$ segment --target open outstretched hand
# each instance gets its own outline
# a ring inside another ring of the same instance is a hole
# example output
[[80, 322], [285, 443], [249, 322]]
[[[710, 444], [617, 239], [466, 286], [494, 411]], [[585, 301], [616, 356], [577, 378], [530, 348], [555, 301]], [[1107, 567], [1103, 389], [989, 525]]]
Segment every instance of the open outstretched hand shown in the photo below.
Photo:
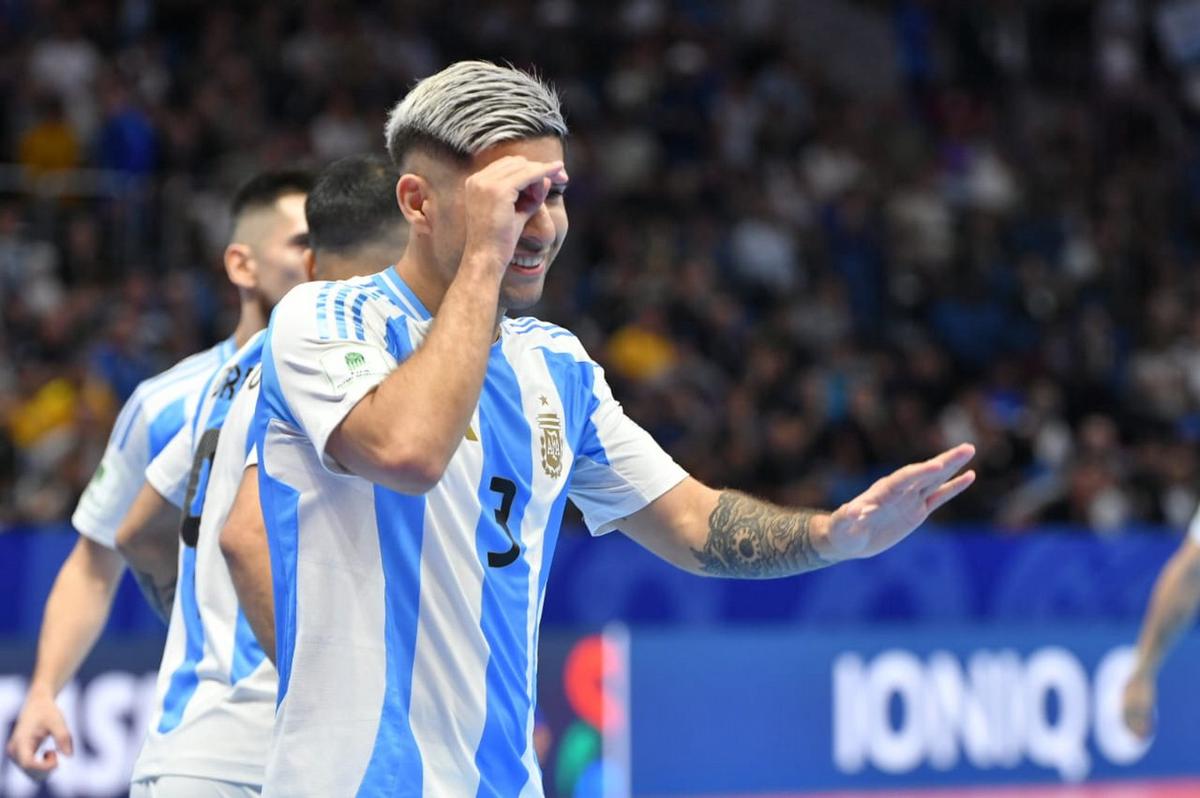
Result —
[[896, 545], [924, 522], [932, 512], [952, 499], [973, 483], [976, 473], [970, 470], [954, 476], [975, 454], [974, 445], [963, 443], [925, 462], [908, 465], [877, 481], [863, 493], [840, 507], [830, 516], [828, 536], [829, 551], [821, 554], [838, 560], [870, 557]]

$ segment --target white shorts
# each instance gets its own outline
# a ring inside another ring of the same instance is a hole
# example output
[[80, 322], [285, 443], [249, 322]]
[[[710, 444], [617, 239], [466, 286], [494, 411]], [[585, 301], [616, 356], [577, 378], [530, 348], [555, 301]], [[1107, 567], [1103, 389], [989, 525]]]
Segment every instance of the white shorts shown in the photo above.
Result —
[[260, 786], [224, 781], [181, 776], [161, 776], [154, 778], [133, 782], [129, 791], [130, 798], [258, 798], [262, 792]]

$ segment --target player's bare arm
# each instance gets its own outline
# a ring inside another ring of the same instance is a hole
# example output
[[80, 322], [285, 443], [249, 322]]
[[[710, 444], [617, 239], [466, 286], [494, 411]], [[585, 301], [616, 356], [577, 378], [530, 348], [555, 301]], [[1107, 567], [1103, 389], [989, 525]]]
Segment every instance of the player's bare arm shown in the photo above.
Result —
[[676, 566], [698, 574], [738, 578], [773, 578], [803, 573], [847, 560], [873, 556], [899, 543], [924, 522], [930, 514], [967, 488], [975, 479], [973, 470], [958, 474], [974, 454], [974, 447], [965, 443], [922, 463], [907, 466], [875, 482], [868, 490], [831, 513], [809, 509], [787, 509], [733, 490], [718, 491], [689, 478], [619, 524], [626, 534]]
[[220, 549], [228, 567], [239, 603], [260, 645], [271, 662], [275, 663], [275, 639], [273, 593], [269, 548], [259, 497], [257, 466], [250, 466], [245, 471], [233, 504], [219, 538]]
[[1153, 712], [1156, 701], [1156, 679], [1163, 660], [1182, 632], [1194, 622], [1200, 602], [1200, 544], [1187, 538], [1170, 558], [1157, 580], [1138, 640], [1136, 665], [1123, 694], [1123, 717], [1128, 728], [1139, 737], [1149, 737], [1153, 727]]
[[[74, 675], [98, 638], [106, 622], [123, 569], [122, 560], [116, 552], [81, 535], [60, 571], [46, 602], [37, 651], [37, 659], [27, 696], [7, 745], [7, 753], [27, 775], [37, 780], [45, 779], [58, 765], [58, 752], [69, 755], [73, 754], [73, 742], [62, 713], [55, 703], [55, 696]], [[36, 752], [47, 737], [52, 737], [57, 750], [47, 750], [40, 758]]]
[[178, 529], [179, 515], [177, 510], [149, 484], [145, 481], [119, 528], [116, 537], [118, 550], [128, 563], [138, 584], [151, 607], [164, 622], [168, 621], [172, 610], [177, 582], [179, 539]]
[[[544, 163], [513, 156], [501, 158], [467, 178], [463, 189], [466, 223], [466, 242], [459, 268], [441, 303], [430, 333], [416, 352], [355, 406], [329, 438], [328, 451], [346, 470], [402, 493], [423, 494], [435, 486], [464, 436], [479, 397], [496, 329], [501, 282], [525, 226], [542, 209], [553, 184], [567, 180], [561, 162]], [[420, 236], [437, 210], [424, 179], [408, 173], [401, 178], [397, 191], [414, 236]]]

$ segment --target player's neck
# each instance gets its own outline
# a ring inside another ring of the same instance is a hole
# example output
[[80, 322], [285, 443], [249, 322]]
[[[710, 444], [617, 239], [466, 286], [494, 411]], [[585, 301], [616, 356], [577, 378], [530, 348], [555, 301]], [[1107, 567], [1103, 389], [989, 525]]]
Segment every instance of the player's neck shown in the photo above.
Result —
[[411, 255], [411, 249], [392, 267], [407, 286], [414, 293], [431, 315], [436, 316], [447, 289], [446, 285], [428, 277], [428, 270], [422, 268]]
[[[427, 279], [423, 270], [406, 254], [393, 267], [402, 280], [415, 294], [432, 316], [436, 316], [448, 287], [435, 280]], [[499, 306], [496, 319], [495, 340], [499, 340], [500, 334], [500, 325], [506, 315], [507, 309]]]
[[235, 345], [239, 349], [255, 334], [266, 327], [267, 321], [267, 315], [257, 301], [253, 298], [242, 297], [241, 309], [238, 323], [233, 334]]

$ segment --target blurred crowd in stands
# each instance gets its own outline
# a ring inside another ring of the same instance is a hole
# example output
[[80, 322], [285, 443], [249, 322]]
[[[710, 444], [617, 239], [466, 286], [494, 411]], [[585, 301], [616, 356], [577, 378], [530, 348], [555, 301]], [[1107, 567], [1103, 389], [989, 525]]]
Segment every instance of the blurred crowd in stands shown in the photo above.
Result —
[[321, 162], [381, 147], [384, 115], [412, 81], [460, 58], [479, 57], [535, 67], [562, 92], [573, 132], [569, 147], [571, 233], [536, 314], [576, 331], [607, 372], [626, 409], [699, 478], [797, 504], [833, 507], [891, 469], [965, 438], [978, 444], [979, 484], [946, 510], [941, 520], [996, 523], [1015, 531], [1046, 522], [1084, 525], [1103, 533], [1146, 522], [1181, 530], [1200, 495], [1200, 239], [1200, 13], [1197, 2], [761, 0], [411, 0], [407, 2], [194, 2], [190, 0], [19, 0], [0, 4], [0, 269], [0, 522], [65, 519], [98, 458], [115, 412], [139, 381], [231, 331], [235, 299], [220, 270], [225, 197], [259, 167]]

